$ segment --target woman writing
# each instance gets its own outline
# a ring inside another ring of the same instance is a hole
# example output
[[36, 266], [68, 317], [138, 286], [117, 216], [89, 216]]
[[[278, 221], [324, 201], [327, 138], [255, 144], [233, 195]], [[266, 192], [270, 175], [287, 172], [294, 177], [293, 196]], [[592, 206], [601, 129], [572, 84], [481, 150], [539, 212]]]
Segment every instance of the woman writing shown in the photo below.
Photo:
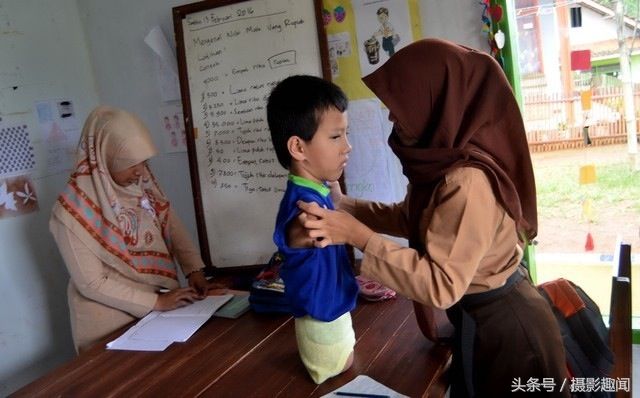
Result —
[[[123, 110], [100, 105], [88, 116], [81, 135], [76, 166], [66, 186], [53, 207], [50, 228], [71, 277], [68, 287], [68, 293], [73, 339], [77, 351], [83, 350], [111, 332], [153, 310], [171, 310], [188, 304], [205, 296], [209, 287], [203, 272], [204, 265], [197, 251], [145, 162], [157, 153], [147, 129], [137, 117]], [[179, 288], [175, 259], [190, 282], [187, 288]], [[168, 293], [158, 294], [159, 289], [169, 289]]]
[[[534, 178], [522, 118], [510, 87], [500, 67], [489, 55], [441, 40], [425, 39], [407, 46], [399, 51], [377, 70], [362, 80], [388, 108], [394, 126], [388, 143], [400, 160], [410, 184], [404, 203], [391, 205], [355, 200], [342, 195], [337, 184], [333, 186], [334, 203], [341, 211], [331, 211], [301, 202], [301, 221], [316, 246], [347, 243], [363, 251], [361, 273], [379, 281], [429, 308], [445, 309], [456, 330], [453, 352], [451, 396], [503, 396], [519, 390], [531, 378], [552, 380], [556, 385], [550, 395], [569, 396], [560, 387], [566, 375], [564, 352], [559, 330], [550, 308], [520, 269], [525, 238], [530, 239], [536, 235], [537, 219]], [[379, 232], [409, 238], [409, 248], [382, 237]]]

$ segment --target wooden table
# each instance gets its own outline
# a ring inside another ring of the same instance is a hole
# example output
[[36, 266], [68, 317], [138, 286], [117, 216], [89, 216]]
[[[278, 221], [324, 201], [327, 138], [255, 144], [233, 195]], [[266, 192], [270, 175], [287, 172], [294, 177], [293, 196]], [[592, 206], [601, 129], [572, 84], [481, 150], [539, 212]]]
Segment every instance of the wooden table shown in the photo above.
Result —
[[403, 297], [383, 302], [359, 302], [352, 314], [356, 336], [355, 357], [354, 364], [350, 370], [317, 386], [308, 375], [297, 354], [293, 320], [290, 316], [257, 314], [250, 311], [236, 320], [213, 317], [185, 343], [175, 343], [162, 352], [109, 351], [105, 349], [105, 343], [112, 340], [127, 328], [116, 332], [73, 360], [14, 393], [14, 397], [101, 397], [105, 396], [136, 397], [318, 397], [348, 382], [360, 374], [365, 374], [395, 390], [411, 397], [443, 397], [446, 386], [444, 374], [451, 354], [447, 347], [433, 344], [424, 338], [418, 328], [410, 301]]

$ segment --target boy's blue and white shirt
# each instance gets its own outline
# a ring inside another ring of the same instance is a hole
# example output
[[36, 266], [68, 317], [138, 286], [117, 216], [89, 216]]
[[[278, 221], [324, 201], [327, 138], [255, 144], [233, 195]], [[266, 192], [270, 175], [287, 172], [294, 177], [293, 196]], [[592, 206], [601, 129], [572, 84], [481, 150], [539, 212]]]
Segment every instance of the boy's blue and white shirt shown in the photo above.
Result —
[[358, 290], [358, 286], [344, 245], [331, 245], [325, 248], [292, 248], [287, 245], [286, 230], [287, 224], [301, 212], [296, 203], [300, 200], [307, 202], [315, 202], [322, 207], [334, 210], [334, 206], [329, 194], [330, 190], [326, 185], [322, 185], [301, 177], [289, 175], [286, 191], [280, 205], [273, 237], [275, 244], [285, 259], [279, 271], [285, 286], [285, 296], [289, 302], [295, 317], [309, 316], [322, 321], [333, 321], [345, 313], [351, 311], [355, 306]]

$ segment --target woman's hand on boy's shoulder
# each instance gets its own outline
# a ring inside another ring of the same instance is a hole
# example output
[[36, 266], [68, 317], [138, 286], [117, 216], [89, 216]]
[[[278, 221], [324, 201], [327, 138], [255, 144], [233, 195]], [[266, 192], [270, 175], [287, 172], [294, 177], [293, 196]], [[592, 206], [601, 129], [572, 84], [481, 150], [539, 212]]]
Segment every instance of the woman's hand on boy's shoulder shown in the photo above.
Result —
[[314, 240], [308, 236], [308, 231], [303, 226], [305, 221], [309, 219], [317, 219], [317, 217], [301, 212], [298, 216], [292, 219], [287, 226], [287, 245], [292, 248], [307, 248], [314, 247]]
[[298, 200], [297, 204], [302, 213], [298, 218], [306, 230], [303, 235], [310, 237], [315, 247], [323, 248], [329, 245], [344, 244], [349, 244], [363, 251], [369, 239], [373, 235], [373, 231], [350, 214], [344, 211], [324, 209], [314, 202], [310, 203]]

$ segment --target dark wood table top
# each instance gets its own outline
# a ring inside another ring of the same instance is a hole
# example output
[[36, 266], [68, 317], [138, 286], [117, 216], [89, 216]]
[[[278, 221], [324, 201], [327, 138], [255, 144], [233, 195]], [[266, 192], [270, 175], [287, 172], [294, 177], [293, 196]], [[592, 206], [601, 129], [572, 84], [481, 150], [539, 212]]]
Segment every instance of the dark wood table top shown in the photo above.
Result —
[[311, 380], [297, 354], [293, 318], [285, 315], [268, 315], [248, 312], [236, 320], [213, 317], [185, 343], [175, 343], [162, 352], [111, 351], [104, 348], [106, 343], [114, 339], [126, 329], [119, 330], [74, 359], [14, 393], [14, 397], [99, 397], [108, 396], [131, 397], [143, 396], [156, 397], [319, 397], [350, 381], [358, 375], [364, 374], [409, 397], [443, 396], [446, 386], [444, 374], [451, 355], [447, 346], [435, 345], [423, 337], [419, 329], [409, 300], [399, 297], [388, 301], [372, 303], [360, 301], [352, 313], [356, 338], [354, 365], [350, 370], [318, 386]]

